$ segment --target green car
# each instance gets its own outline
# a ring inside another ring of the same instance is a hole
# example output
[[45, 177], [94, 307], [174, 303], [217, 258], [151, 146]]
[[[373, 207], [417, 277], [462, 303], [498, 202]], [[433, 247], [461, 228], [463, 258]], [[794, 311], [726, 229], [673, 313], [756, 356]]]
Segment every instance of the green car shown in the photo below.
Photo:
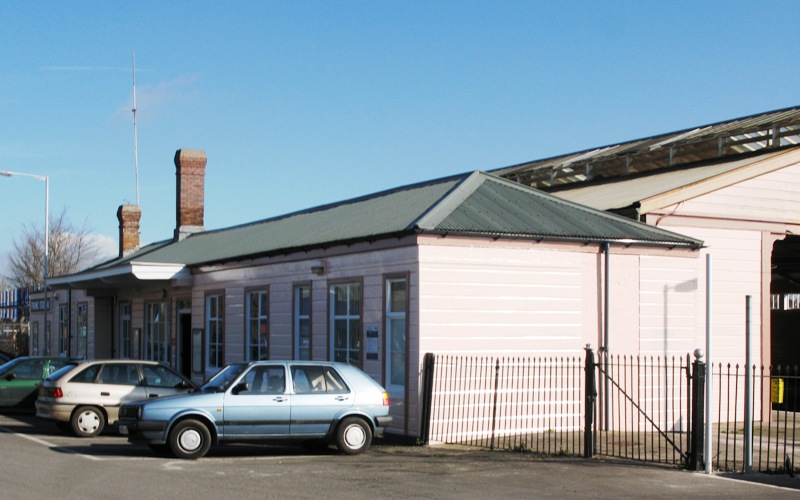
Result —
[[72, 362], [71, 358], [61, 357], [18, 357], [0, 366], [0, 409], [33, 409], [37, 396], [38, 388], [42, 380], [56, 370]]

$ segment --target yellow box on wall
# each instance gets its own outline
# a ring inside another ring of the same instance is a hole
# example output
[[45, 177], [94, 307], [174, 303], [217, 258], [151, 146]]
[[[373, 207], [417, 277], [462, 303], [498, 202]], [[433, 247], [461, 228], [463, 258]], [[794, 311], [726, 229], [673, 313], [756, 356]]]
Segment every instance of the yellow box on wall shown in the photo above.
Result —
[[771, 402], [779, 404], [783, 403], [784, 391], [784, 380], [779, 378], [771, 379]]

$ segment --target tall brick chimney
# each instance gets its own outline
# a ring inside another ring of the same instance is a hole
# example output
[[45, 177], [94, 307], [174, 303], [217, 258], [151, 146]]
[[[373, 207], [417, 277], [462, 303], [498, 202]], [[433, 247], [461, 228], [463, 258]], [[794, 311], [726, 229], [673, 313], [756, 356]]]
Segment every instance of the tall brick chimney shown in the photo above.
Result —
[[122, 205], [118, 208], [117, 217], [119, 221], [119, 257], [123, 257], [134, 251], [139, 249], [140, 243], [140, 226], [141, 210], [139, 206], [135, 205]]
[[204, 178], [207, 159], [205, 152], [201, 150], [180, 149], [175, 154], [174, 161], [176, 168], [176, 226], [174, 236], [175, 241], [181, 240], [193, 233], [204, 231]]

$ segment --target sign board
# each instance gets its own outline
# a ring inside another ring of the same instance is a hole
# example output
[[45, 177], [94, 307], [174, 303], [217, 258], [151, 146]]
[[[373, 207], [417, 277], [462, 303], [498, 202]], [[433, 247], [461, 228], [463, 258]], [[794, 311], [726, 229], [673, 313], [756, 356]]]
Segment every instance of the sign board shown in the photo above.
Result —
[[370, 360], [375, 360], [379, 359], [379, 327], [375, 324], [366, 325], [366, 358]]

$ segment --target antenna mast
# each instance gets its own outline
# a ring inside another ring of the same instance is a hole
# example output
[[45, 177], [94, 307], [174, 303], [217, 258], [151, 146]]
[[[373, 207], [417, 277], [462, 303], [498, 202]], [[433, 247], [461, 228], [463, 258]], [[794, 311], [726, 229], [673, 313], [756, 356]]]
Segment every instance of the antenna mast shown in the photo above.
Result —
[[136, 121], [136, 113], [137, 109], [136, 100], [135, 56], [135, 49], [132, 53], [133, 77], [133, 106], [132, 110], [133, 116], [134, 144], [135, 169], [136, 185], [136, 203], [138, 207], [140, 202], [139, 191], [139, 177], [138, 154], [138, 143]]

